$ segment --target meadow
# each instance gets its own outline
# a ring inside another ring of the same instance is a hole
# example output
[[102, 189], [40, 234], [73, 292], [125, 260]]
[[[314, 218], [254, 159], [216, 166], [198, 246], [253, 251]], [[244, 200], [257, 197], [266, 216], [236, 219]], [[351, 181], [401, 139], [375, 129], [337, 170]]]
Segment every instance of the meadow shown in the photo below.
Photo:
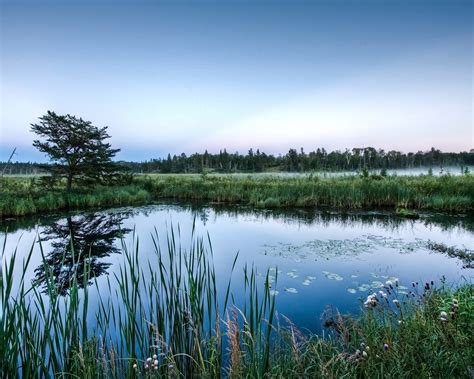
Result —
[[450, 212], [472, 212], [474, 208], [474, 177], [471, 173], [460, 176], [445, 175], [439, 176], [383, 176], [379, 175], [326, 177], [311, 175], [300, 177], [282, 177], [255, 175], [244, 175], [238, 176], [205, 174], [185, 175], [187, 174], [167, 175], [138, 175], [129, 178], [126, 182], [112, 186], [77, 187], [67, 194], [62, 183], [45, 187], [39, 178], [3, 178], [0, 193], [0, 216], [5, 217], [22, 216], [65, 209], [80, 209], [127, 205], [145, 204], [163, 199], [168, 199], [212, 202], [226, 204], [237, 204], [263, 208], [316, 207], [329, 207], [343, 210], [366, 209], [387, 209], [428, 210]]
[[[211, 243], [206, 239], [193, 236], [189, 249], [182, 247], [179, 241], [179, 231], [171, 228], [166, 239], [166, 249], [161, 250], [156, 234], [154, 257], [148, 261], [141, 259], [138, 239], [129, 246], [122, 244], [122, 260], [118, 274], [107, 278], [107, 285], [99, 288], [94, 276], [88, 276], [87, 261], [82, 259], [84, 276], [72, 275], [66, 297], [58, 293], [53, 273], [45, 259], [45, 283], [29, 282], [24, 275], [14, 275], [18, 268], [24, 273], [28, 271], [33, 254], [44, 254], [41, 245], [34, 244], [23, 260], [17, 259], [16, 253], [3, 260], [0, 275], [1, 332], [0, 337], [0, 371], [8, 377], [79, 377], [83, 378], [196, 377], [385, 377], [389, 378], [468, 377], [472, 374], [474, 358], [474, 285], [465, 282], [455, 289], [443, 283], [413, 283], [409, 293], [398, 293], [398, 281], [387, 281], [378, 293], [369, 291], [360, 306], [363, 311], [359, 316], [344, 315], [330, 309], [323, 315], [324, 333], [318, 336], [304, 331], [276, 311], [277, 297], [272, 294], [269, 273], [264, 273], [264, 283], [257, 281], [258, 273], [254, 267], [245, 265], [242, 272], [233, 271], [239, 256], [235, 256], [232, 276], [244, 276], [244, 304], [234, 304], [234, 286], [231, 278], [223, 293], [218, 293]], [[98, 299], [90, 296], [94, 287], [100, 295]]]

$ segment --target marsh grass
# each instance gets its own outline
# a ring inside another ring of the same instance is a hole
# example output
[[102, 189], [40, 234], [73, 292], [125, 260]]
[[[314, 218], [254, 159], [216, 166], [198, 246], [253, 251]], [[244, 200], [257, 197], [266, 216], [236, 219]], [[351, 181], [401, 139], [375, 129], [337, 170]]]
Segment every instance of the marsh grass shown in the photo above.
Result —
[[439, 177], [429, 176], [408, 177], [404, 176], [372, 176], [364, 177], [354, 176], [321, 178], [317, 176], [301, 177], [278, 177], [251, 175], [246, 176], [204, 175], [183, 175], [174, 175], [136, 176], [130, 184], [105, 187], [77, 188], [68, 195], [61, 186], [46, 188], [33, 179], [19, 178], [4, 178], [0, 192], [0, 217], [20, 216], [63, 209], [79, 209], [144, 204], [161, 199], [169, 199], [199, 201], [208, 201], [226, 204], [241, 204], [261, 208], [304, 207], [308, 208], [329, 207], [341, 209], [386, 208], [402, 211], [406, 209], [435, 210], [450, 212], [472, 212], [474, 208], [474, 176], [470, 174], [459, 176], [444, 175]]
[[202, 200], [223, 203], [238, 203], [262, 208], [281, 207], [329, 207], [347, 209], [378, 208], [394, 208], [428, 209], [448, 211], [472, 211], [474, 207], [474, 175], [456, 176], [445, 175], [440, 177], [419, 176], [415, 177], [361, 177], [353, 176], [329, 178], [309, 177], [298, 178], [266, 177], [251, 176], [243, 177], [219, 176], [208, 176], [204, 178], [183, 175], [181, 176], [156, 176], [145, 181], [145, 188], [156, 198], [170, 198], [192, 200]]
[[[153, 237], [155, 248], [153, 258], [144, 263], [140, 258], [140, 246], [137, 237], [131, 247], [122, 244], [122, 262], [117, 273], [100, 283], [95, 278], [85, 275], [79, 284], [76, 276], [72, 276], [67, 295], [61, 297], [54, 285], [54, 278], [44, 256], [41, 243], [38, 248], [43, 256], [46, 281], [42, 283], [27, 283], [25, 277], [33, 252], [38, 253], [33, 246], [22, 263], [18, 260], [16, 251], [7, 259], [3, 249], [1, 273], [1, 319], [2, 331], [0, 339], [1, 372], [12, 376], [35, 377], [39, 376], [120, 377], [147, 374], [174, 376], [219, 376], [227, 370], [222, 319], [228, 318], [231, 284], [230, 278], [224, 296], [219, 304], [215, 272], [212, 263], [212, 250], [209, 239], [191, 237], [191, 246], [185, 250], [181, 244], [179, 228], [172, 228], [166, 239], [166, 251], [162, 252], [157, 232]], [[255, 269], [245, 270], [245, 290], [251, 300], [238, 314], [239, 327], [243, 328], [242, 353], [252, 355], [252, 372], [259, 377], [268, 369], [270, 336], [275, 299], [269, 295], [268, 283], [262, 288], [257, 288]], [[90, 290], [98, 297], [98, 303], [90, 304]], [[80, 255], [88, 252], [77, 252], [77, 262], [81, 262]], [[19, 270], [24, 274], [18, 278], [14, 273]], [[235, 268], [236, 256], [231, 271]]]
[[[7, 256], [4, 243], [0, 271], [0, 325], [0, 372], [8, 377], [79, 377], [83, 378], [166, 377], [386, 377], [468, 377], [474, 361], [474, 287], [466, 282], [454, 290], [444, 287], [438, 289], [431, 284], [414, 284], [409, 294], [399, 296], [394, 288], [398, 284], [387, 283], [381, 293], [375, 294], [376, 302], [357, 317], [345, 316], [330, 308], [323, 316], [324, 331], [322, 335], [313, 335], [299, 330], [297, 326], [276, 311], [276, 297], [271, 295], [269, 273], [260, 281], [255, 266], [246, 265], [240, 274], [235, 271], [238, 255], [229, 269], [230, 276], [243, 275], [243, 302], [235, 303], [235, 287], [230, 278], [225, 286], [219, 286], [214, 266], [211, 239], [192, 236], [186, 249], [181, 244], [180, 228], [171, 228], [162, 244], [157, 232], [153, 235], [154, 253], [146, 261], [140, 253], [142, 249], [136, 236], [130, 245], [122, 244], [122, 260], [115, 274], [101, 280], [85, 275], [80, 284], [73, 274], [66, 297], [60, 295], [44, 256], [41, 243], [36, 243], [21, 260], [17, 251]], [[27, 282], [26, 277], [33, 254], [42, 254], [47, 278], [44, 283]], [[80, 255], [88, 252], [77, 252], [77, 264], [89, 261], [80, 259]]]

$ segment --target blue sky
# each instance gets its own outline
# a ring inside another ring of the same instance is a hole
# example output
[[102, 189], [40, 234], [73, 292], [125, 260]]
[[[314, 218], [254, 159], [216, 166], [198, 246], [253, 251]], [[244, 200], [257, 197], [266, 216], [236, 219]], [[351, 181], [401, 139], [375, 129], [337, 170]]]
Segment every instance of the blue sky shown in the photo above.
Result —
[[0, 161], [6, 159], [14, 146], [18, 148], [17, 160], [44, 160], [31, 146], [34, 136], [29, 130], [31, 123], [48, 110], [78, 115], [100, 126], [108, 125], [113, 145], [121, 148], [120, 159], [140, 160], [164, 156], [168, 153], [227, 150], [245, 152], [251, 147], [274, 153], [284, 153], [291, 147], [312, 150], [320, 146], [330, 150], [365, 146], [406, 151], [426, 150], [434, 146], [450, 152], [473, 149], [473, 30], [471, 1], [372, 0], [332, 1], [144, 1], [42, 1], [2, 0], [1, 7], [1, 101]]

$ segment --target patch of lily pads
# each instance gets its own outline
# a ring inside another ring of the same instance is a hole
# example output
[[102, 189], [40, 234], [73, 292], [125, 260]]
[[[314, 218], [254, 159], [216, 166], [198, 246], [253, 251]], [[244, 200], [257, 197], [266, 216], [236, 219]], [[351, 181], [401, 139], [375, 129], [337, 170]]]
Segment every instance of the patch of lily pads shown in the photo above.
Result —
[[336, 240], [331, 239], [327, 240], [319, 240], [319, 239], [307, 241], [301, 244], [293, 244], [280, 242], [276, 244], [269, 244], [263, 245], [263, 253], [266, 255], [290, 258], [298, 262], [304, 259], [311, 258], [316, 259], [327, 259], [336, 257], [349, 256], [355, 257], [365, 253], [372, 253], [381, 248], [398, 250], [399, 253], [405, 254], [420, 250], [429, 250], [429, 246], [428, 241], [418, 238], [413, 241], [406, 241], [400, 238], [396, 238], [387, 236], [382, 236], [366, 234], [356, 238]]

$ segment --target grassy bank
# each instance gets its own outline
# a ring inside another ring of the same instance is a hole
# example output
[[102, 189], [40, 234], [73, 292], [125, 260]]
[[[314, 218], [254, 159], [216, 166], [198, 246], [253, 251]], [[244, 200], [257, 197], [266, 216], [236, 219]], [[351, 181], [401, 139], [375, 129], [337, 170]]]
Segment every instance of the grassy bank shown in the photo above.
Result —
[[417, 177], [373, 177], [363, 178], [355, 176], [348, 177], [326, 178], [313, 177], [303, 178], [255, 178], [251, 176], [246, 178], [220, 177], [203, 177], [177, 176], [167, 177], [159, 176], [148, 181], [148, 190], [156, 197], [167, 197], [179, 199], [189, 199], [242, 204], [260, 207], [316, 207], [325, 206], [346, 209], [377, 208], [384, 207], [396, 208], [429, 209], [452, 211], [468, 211], [474, 209], [474, 175], [465, 176]]
[[[277, 297], [271, 295], [268, 277], [260, 280], [254, 268], [248, 267], [232, 276], [244, 275], [244, 303], [232, 304], [234, 286], [230, 280], [223, 293], [218, 293], [210, 245], [200, 238], [193, 238], [189, 249], [180, 247], [179, 237], [170, 231], [166, 251], [160, 251], [156, 235], [155, 254], [148, 263], [141, 260], [139, 243], [132, 243], [132, 248], [122, 247], [122, 261], [119, 273], [100, 284], [87, 275], [80, 278], [72, 276], [66, 297], [60, 296], [55, 286], [55, 279], [45, 262], [45, 282], [28, 282], [24, 276], [14, 274], [15, 268], [27, 273], [31, 256], [38, 253], [36, 245], [22, 262], [14, 255], [2, 261], [0, 296], [0, 371], [8, 377], [79, 377], [84, 378], [163, 377], [242, 377], [394, 377], [468, 377], [474, 363], [474, 285], [465, 284], [457, 289], [437, 288], [431, 284], [415, 284], [408, 295], [397, 295], [397, 283], [387, 283], [382, 292], [367, 297], [363, 313], [359, 317], [343, 316], [333, 310], [322, 317], [327, 328], [325, 337], [304, 333], [283, 316], [276, 313]], [[77, 252], [77, 262], [87, 273], [88, 257]]]
[[[470, 174], [461, 176], [444, 175], [439, 177], [425, 176], [410, 177], [402, 176], [376, 176], [362, 177], [356, 176], [325, 178], [315, 176], [286, 178], [282, 177], [254, 176], [173, 175], [137, 176], [130, 185], [111, 187], [100, 187], [89, 189], [76, 189], [70, 194], [66, 194], [61, 188], [43, 189], [32, 179], [5, 178], [0, 193], [0, 213], [3, 217], [18, 216], [67, 208], [85, 208], [124, 205], [143, 204], [154, 200], [165, 199], [210, 201], [227, 204], [240, 204], [264, 208], [287, 207], [329, 207], [343, 209], [386, 208], [397, 209], [434, 210], [450, 212], [472, 212], [474, 208], [474, 176]], [[408, 214], [402, 211], [398, 214]]]

